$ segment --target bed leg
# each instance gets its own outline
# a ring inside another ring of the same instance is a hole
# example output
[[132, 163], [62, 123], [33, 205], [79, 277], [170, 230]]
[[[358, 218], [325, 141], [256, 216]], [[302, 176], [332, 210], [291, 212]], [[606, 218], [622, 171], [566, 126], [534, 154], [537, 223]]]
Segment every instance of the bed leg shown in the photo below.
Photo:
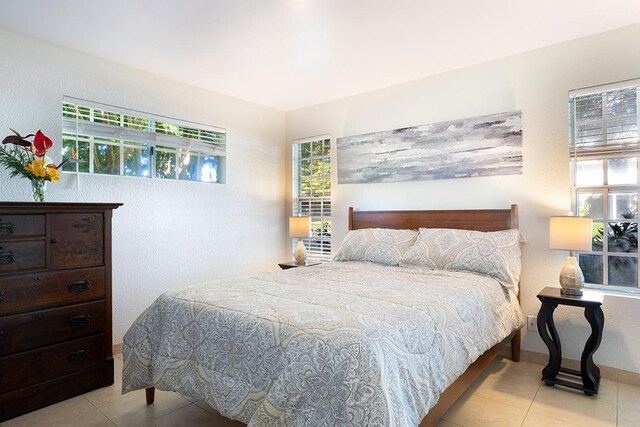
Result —
[[514, 362], [519, 362], [520, 360], [521, 348], [521, 332], [519, 329], [511, 340], [511, 349], [512, 355], [511, 357]]
[[154, 387], [150, 387], [145, 389], [146, 399], [146, 403], [149, 405], [154, 403], [155, 393], [155, 389]]

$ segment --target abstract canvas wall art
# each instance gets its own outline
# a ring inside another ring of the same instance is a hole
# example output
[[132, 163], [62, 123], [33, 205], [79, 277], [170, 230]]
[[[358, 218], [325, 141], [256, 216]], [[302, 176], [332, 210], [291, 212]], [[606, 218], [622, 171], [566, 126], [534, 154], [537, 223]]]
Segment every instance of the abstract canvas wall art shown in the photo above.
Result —
[[450, 121], [340, 138], [337, 139], [338, 184], [386, 182], [458, 178], [480, 176], [522, 174], [522, 131], [521, 112], [518, 111]]

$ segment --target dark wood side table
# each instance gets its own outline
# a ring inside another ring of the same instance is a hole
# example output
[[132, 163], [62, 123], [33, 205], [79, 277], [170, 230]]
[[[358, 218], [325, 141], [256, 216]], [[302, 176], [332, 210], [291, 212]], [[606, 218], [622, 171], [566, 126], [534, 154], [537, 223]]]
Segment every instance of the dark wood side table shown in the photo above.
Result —
[[[546, 287], [537, 296], [542, 304], [537, 319], [537, 325], [539, 333], [549, 350], [549, 362], [543, 370], [542, 380], [549, 386], [560, 385], [583, 391], [586, 395], [591, 396], [598, 393], [600, 381], [600, 370], [593, 360], [593, 355], [600, 345], [604, 323], [604, 315], [601, 308], [603, 300], [603, 293], [585, 290], [583, 296], [570, 296], [561, 294], [560, 288]], [[561, 367], [562, 356], [560, 339], [553, 320], [553, 312], [559, 304], [584, 308], [584, 315], [591, 326], [592, 332], [586, 343], [581, 359], [581, 367], [580, 371]], [[582, 384], [575, 382], [557, 378], [558, 373], [562, 373], [582, 378]]]
[[278, 263], [279, 267], [283, 270], [300, 267], [308, 267], [322, 264], [319, 262], [309, 262], [309, 261], [304, 264], [299, 264], [294, 261], [290, 261], [292, 262]]

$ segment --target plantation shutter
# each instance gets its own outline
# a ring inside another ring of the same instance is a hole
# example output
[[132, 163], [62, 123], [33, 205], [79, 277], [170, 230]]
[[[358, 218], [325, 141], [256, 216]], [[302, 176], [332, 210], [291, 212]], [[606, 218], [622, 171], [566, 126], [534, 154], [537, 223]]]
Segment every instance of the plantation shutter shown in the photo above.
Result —
[[615, 87], [601, 86], [569, 92], [570, 120], [570, 133], [571, 155], [573, 160], [580, 160], [599, 159], [621, 155], [636, 156], [640, 155], [640, 141], [638, 131], [638, 125], [640, 121], [638, 102], [640, 98], [640, 80], [628, 81], [622, 88], [619, 84]]
[[581, 252], [578, 260], [587, 284], [595, 286], [606, 286], [611, 290], [626, 292], [638, 292], [638, 250], [637, 239], [638, 217], [638, 203], [640, 187], [640, 142], [638, 128], [639, 123], [640, 79], [578, 90], [569, 92], [569, 130], [570, 134], [572, 205], [576, 215], [593, 218], [591, 250]]
[[293, 199], [292, 216], [310, 216], [312, 225], [312, 238], [303, 239], [309, 258], [318, 260], [329, 259], [331, 255], [331, 169], [330, 136], [318, 136], [294, 141], [292, 150], [293, 168]]

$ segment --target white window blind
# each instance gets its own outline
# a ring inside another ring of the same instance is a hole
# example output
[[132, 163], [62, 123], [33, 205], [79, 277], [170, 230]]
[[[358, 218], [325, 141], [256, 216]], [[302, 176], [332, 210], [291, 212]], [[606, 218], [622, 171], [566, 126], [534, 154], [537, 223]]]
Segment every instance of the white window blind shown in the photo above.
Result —
[[221, 128], [137, 111], [70, 97], [63, 97], [63, 158], [69, 157], [72, 150], [77, 152], [81, 161], [79, 165], [70, 164], [64, 169], [68, 171], [212, 182], [224, 182], [224, 168], [226, 152], [226, 131]]
[[293, 168], [293, 203], [292, 212], [293, 216], [310, 216], [312, 224], [312, 238], [302, 240], [307, 248], [308, 258], [314, 260], [328, 260], [331, 255], [331, 174], [330, 136], [321, 136], [302, 140], [294, 141], [292, 150]]
[[639, 171], [640, 142], [638, 128], [639, 120], [640, 80], [569, 92], [570, 136], [573, 206], [578, 215], [593, 218], [592, 251], [580, 254], [579, 261], [587, 283], [608, 286], [611, 290], [638, 291], [638, 248], [637, 239], [638, 223]]

